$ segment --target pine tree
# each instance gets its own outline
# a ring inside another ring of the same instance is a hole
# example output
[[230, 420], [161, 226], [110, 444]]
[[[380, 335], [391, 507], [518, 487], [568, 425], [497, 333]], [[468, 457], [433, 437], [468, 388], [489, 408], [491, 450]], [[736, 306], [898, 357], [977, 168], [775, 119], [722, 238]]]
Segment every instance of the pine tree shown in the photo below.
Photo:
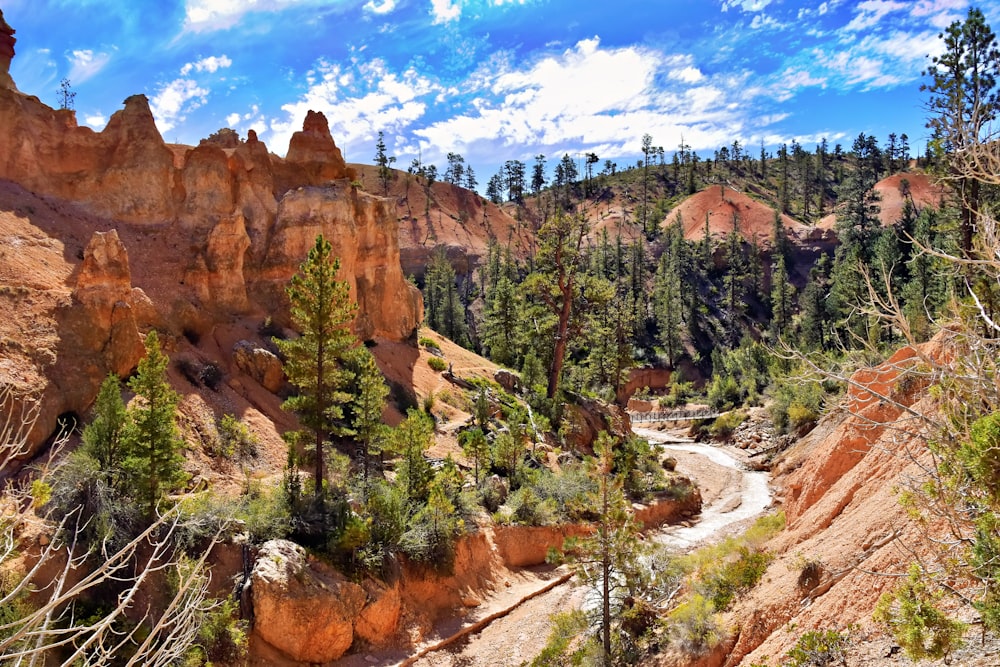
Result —
[[378, 168], [378, 176], [381, 183], [384, 195], [388, 195], [388, 187], [394, 173], [391, 166], [397, 159], [387, 155], [383, 131], [379, 131], [376, 146], [375, 164]]
[[[944, 141], [942, 149], [953, 156], [960, 155], [980, 142], [1000, 109], [1000, 97], [995, 87], [1000, 73], [1000, 53], [995, 36], [980, 9], [970, 7], [965, 22], [954, 21], [940, 36], [944, 43], [943, 54], [932, 58], [932, 66], [922, 74], [931, 78], [931, 82], [920, 87], [931, 94], [928, 105], [932, 114], [926, 126]], [[960, 248], [966, 253], [971, 252], [982, 192], [979, 178], [970, 177], [962, 167], [952, 159], [950, 166], [956, 179], [955, 188], [961, 210]]]
[[791, 319], [794, 288], [790, 283], [784, 257], [781, 253], [774, 252], [772, 256], [771, 289], [771, 304], [772, 312], [771, 329], [772, 335], [775, 340], [782, 338], [785, 334]]
[[148, 517], [154, 517], [156, 506], [164, 492], [175, 489], [185, 479], [182, 465], [184, 460], [180, 452], [183, 445], [176, 423], [176, 410], [180, 397], [171, 387], [165, 377], [169, 360], [161, 351], [157, 333], [152, 331], [145, 337], [146, 356], [139, 362], [136, 375], [127, 383], [139, 400], [129, 410], [131, 425], [129, 429], [126, 449], [128, 453], [123, 464], [127, 476], [132, 482], [130, 486], [137, 500], [146, 506]]
[[397, 480], [401, 485], [411, 503], [422, 503], [427, 500], [430, 483], [433, 477], [433, 471], [423, 453], [432, 443], [434, 427], [433, 422], [429, 415], [411, 408], [402, 423], [393, 432], [392, 443], [394, 452], [402, 458], [397, 473]]
[[614, 663], [612, 635], [614, 631], [613, 625], [618, 617], [618, 608], [636, 584], [643, 554], [647, 551], [640, 539], [640, 529], [629, 510], [630, 504], [624, 495], [622, 482], [614, 468], [613, 440], [606, 432], [601, 432], [594, 446], [595, 456], [590, 462], [589, 471], [597, 486], [592, 503], [598, 515], [594, 533], [583, 539], [569, 538], [564, 545], [565, 553], [583, 581], [598, 591], [600, 604], [598, 624], [603, 652], [603, 664], [608, 667]]
[[116, 474], [124, 457], [128, 433], [128, 415], [126, 405], [122, 399], [119, 378], [113, 374], [109, 374], [102, 383], [94, 405], [92, 422], [85, 427], [82, 434], [83, 451], [97, 461], [101, 470], [111, 474]]
[[578, 297], [579, 284], [584, 278], [585, 256], [583, 252], [583, 244], [589, 227], [581, 216], [567, 216], [559, 212], [554, 218], [540, 228], [538, 235], [540, 245], [536, 259], [536, 271], [529, 276], [526, 282], [526, 289], [536, 297], [556, 320], [552, 343], [552, 352], [547, 391], [547, 397], [552, 400], [557, 394], [571, 335], [571, 325], [575, 322], [580, 325], [580, 313], [574, 313], [574, 304]]
[[331, 244], [320, 235], [287, 289], [293, 326], [301, 333], [298, 338], [275, 341], [285, 358], [285, 371], [290, 381], [298, 390], [298, 394], [287, 399], [282, 407], [298, 414], [301, 422], [311, 434], [314, 447], [314, 497], [322, 503], [325, 472], [324, 448], [330, 435], [345, 434], [342, 424], [343, 406], [353, 397], [346, 389], [354, 376], [344, 365], [347, 356], [358, 343], [350, 328], [358, 308], [350, 299], [349, 284], [336, 278], [341, 265], [338, 258], [333, 257]]
[[382, 419], [382, 414], [389, 391], [372, 353], [365, 347], [357, 347], [353, 355], [352, 364], [356, 369], [357, 391], [353, 404], [354, 412], [354, 421], [353, 425], [359, 445], [360, 458], [362, 462], [363, 478], [364, 485], [367, 490], [370, 469], [376, 460], [380, 463], [388, 436], [388, 430]]
[[482, 429], [478, 427], [462, 432], [459, 437], [459, 443], [463, 450], [467, 458], [473, 462], [474, 470], [474, 479], [477, 488], [480, 482], [480, 472], [486, 470], [489, 463], [490, 451], [489, 444]]

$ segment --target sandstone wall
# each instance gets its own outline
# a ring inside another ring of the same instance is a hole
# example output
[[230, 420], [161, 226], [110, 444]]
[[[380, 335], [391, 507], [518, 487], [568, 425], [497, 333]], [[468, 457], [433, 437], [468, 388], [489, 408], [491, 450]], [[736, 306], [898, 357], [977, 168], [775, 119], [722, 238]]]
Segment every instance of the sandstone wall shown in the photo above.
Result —
[[[343, 260], [344, 278], [349, 281], [360, 306], [356, 332], [363, 338], [381, 337], [397, 341], [408, 337], [422, 317], [420, 294], [406, 281], [400, 266], [397, 225], [384, 200], [349, 186], [353, 171], [347, 168], [321, 113], [310, 112], [302, 130], [293, 136], [286, 160], [270, 154], [253, 133], [234, 148], [224, 148], [207, 141], [194, 148], [166, 145], [158, 132], [145, 95], [130, 96], [100, 134], [77, 124], [73, 111], [51, 109], [37, 99], [0, 86], [0, 176], [35, 192], [83, 204], [89, 211], [122, 224], [169, 229], [191, 245], [190, 262], [184, 271], [185, 297], [201, 308], [224, 315], [258, 309], [270, 311], [284, 307], [281, 281], [287, 281], [302, 262], [317, 233], [326, 234]], [[166, 314], [173, 305], [155, 304]], [[149, 251], [155, 248], [133, 248], [132, 253]]]

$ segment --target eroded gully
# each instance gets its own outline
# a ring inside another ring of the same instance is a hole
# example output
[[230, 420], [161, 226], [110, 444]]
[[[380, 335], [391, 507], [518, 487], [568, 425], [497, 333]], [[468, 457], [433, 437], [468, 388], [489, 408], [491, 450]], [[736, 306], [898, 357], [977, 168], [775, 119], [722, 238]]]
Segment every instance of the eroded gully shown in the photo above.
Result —
[[[688, 551], [738, 531], [768, 508], [771, 502], [767, 473], [749, 471], [726, 449], [703, 444], [651, 429], [634, 428], [634, 432], [677, 458], [679, 471], [692, 477], [702, 491], [704, 503], [700, 516], [689, 525], [668, 526], [653, 533], [654, 539], [680, 551]], [[549, 630], [549, 617], [554, 613], [586, 604], [580, 591], [568, 582], [549, 582], [545, 591], [530, 595], [501, 611], [499, 617], [475, 628], [469, 627], [434, 646], [425, 647], [421, 654], [401, 662], [405, 665], [471, 667], [482, 665], [518, 665], [531, 660], [544, 646]]]

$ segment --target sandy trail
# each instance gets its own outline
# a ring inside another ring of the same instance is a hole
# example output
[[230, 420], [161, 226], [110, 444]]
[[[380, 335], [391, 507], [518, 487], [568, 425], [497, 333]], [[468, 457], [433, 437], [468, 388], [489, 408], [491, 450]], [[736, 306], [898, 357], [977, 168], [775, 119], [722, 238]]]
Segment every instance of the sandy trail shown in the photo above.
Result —
[[[657, 531], [655, 539], [685, 552], [701, 544], [737, 531], [763, 512], [771, 503], [767, 473], [744, 470], [737, 451], [703, 444], [655, 430], [636, 428], [635, 433], [654, 442], [677, 461], [677, 470], [693, 479], [700, 488], [704, 504], [700, 518], [690, 526], [671, 526]], [[414, 662], [396, 663], [426, 667], [438, 666], [459, 667], [514, 666], [529, 662], [544, 648], [552, 627], [551, 615], [583, 606], [586, 590], [569, 581], [521, 604], [508, 614], [443, 649], [430, 653]]]

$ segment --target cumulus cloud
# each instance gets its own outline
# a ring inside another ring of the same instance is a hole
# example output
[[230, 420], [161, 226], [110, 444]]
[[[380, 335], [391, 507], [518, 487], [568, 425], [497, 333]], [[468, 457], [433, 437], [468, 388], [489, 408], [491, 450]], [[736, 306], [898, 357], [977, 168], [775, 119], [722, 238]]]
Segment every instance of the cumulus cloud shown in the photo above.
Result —
[[107, 53], [95, 53], [93, 50], [88, 49], [74, 50], [67, 56], [71, 66], [68, 77], [73, 84], [77, 84], [82, 83], [98, 73], [110, 60], [111, 56]]
[[300, 99], [282, 106], [285, 118], [271, 119], [266, 126], [269, 133], [269, 141], [278, 151], [287, 146], [292, 134], [300, 129], [308, 110], [322, 111], [328, 118], [332, 135], [342, 147], [355, 142], [367, 141], [380, 130], [390, 132], [405, 128], [424, 116], [428, 105], [426, 98], [432, 98], [442, 91], [441, 86], [420, 74], [412, 67], [400, 73], [391, 71], [382, 60], [375, 60], [355, 65], [351, 71], [341, 65], [320, 60], [307, 75], [309, 89]]
[[238, 24], [245, 14], [252, 12], [276, 12], [299, 5], [315, 5], [322, 4], [321, 0], [253, 0], [249, 2], [245, 0], [185, 0], [185, 11], [184, 29], [189, 32], [209, 32], [228, 29]]
[[214, 56], [207, 57], [197, 61], [183, 65], [180, 71], [182, 76], [188, 76], [192, 71], [214, 73], [220, 69], [230, 67], [233, 61], [224, 54], [218, 57]]
[[738, 8], [745, 12], [757, 12], [763, 10], [770, 4], [772, 0], [723, 0], [722, 7], [722, 11], [727, 11], [732, 8]]
[[682, 68], [673, 70], [668, 73], [668, 78], [690, 84], [696, 83], [702, 80], [704, 76], [700, 70], [696, 67], [688, 65]]
[[382, 0], [380, 3], [375, 0], [369, 0], [363, 7], [364, 10], [378, 15], [384, 15], [392, 12], [396, 7], [396, 0]]
[[105, 115], [99, 112], [95, 112], [95, 113], [84, 115], [84, 121], [87, 125], [96, 130], [103, 129], [107, 122], [107, 119]]
[[159, 129], [162, 135], [186, 120], [185, 114], [199, 107], [206, 102], [210, 90], [200, 87], [193, 79], [175, 79], [161, 88], [150, 101], [150, 107]]
[[[642, 134], [649, 133], [664, 147], [678, 146], [682, 136], [688, 144], [700, 147], [725, 144], [743, 133], [748, 115], [745, 81], [737, 76], [707, 77], [688, 54], [666, 54], [654, 49], [639, 47], [604, 48], [597, 37], [581, 41], [567, 50], [518, 67], [507, 55], [493, 60], [492, 69], [497, 73], [491, 78], [481, 73], [485, 80], [482, 95], [477, 96], [466, 111], [413, 131], [425, 157], [480, 146], [533, 147], [553, 155], [598, 148], [606, 154], [617, 155], [639, 153]], [[674, 90], [668, 82], [677, 81], [681, 87]]]
[[434, 18], [434, 24], [444, 24], [457, 19], [461, 16], [462, 9], [461, 0], [431, 0], [431, 14]]

